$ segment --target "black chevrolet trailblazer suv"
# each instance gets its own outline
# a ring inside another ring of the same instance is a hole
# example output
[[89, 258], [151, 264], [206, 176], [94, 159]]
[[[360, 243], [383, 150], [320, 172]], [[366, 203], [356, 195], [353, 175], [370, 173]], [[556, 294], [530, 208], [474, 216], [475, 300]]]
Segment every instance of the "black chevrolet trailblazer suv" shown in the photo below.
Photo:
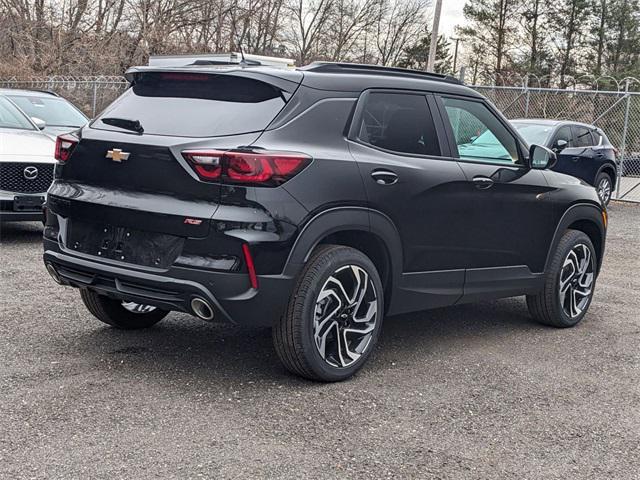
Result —
[[[272, 327], [275, 348], [285, 368], [305, 378], [327, 381], [346, 380], [365, 363], [377, 343], [384, 316], [475, 301], [525, 295], [532, 317], [545, 324], [563, 328], [578, 324], [589, 308], [604, 252], [607, 216], [594, 188], [573, 177], [550, 170], [556, 154], [541, 145], [529, 149], [513, 127], [484, 97], [449, 77], [414, 71], [354, 64], [318, 63], [293, 70], [257, 67], [196, 65], [178, 68], [138, 67], [126, 72], [132, 86], [89, 125], [57, 140], [55, 180], [49, 192], [45, 210], [44, 263], [56, 282], [78, 288], [86, 309], [103, 322], [121, 329], [149, 328], [171, 311], [187, 312], [203, 319]], [[483, 134], [490, 142], [474, 142]]]

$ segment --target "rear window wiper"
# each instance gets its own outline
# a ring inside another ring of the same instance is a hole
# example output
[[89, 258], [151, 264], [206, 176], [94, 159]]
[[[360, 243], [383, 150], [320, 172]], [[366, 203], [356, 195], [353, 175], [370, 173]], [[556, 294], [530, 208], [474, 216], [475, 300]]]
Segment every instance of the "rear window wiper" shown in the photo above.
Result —
[[139, 120], [134, 120], [122, 118], [114, 117], [108, 117], [100, 119], [105, 124], [132, 131], [142, 134], [144, 130]]

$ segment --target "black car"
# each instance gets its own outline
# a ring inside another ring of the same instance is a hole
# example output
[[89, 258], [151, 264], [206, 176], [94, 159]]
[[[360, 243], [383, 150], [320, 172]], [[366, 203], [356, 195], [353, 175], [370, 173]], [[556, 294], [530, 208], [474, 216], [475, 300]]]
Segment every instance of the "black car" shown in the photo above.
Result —
[[539, 119], [518, 119], [511, 121], [522, 137], [530, 144], [537, 144], [546, 146], [556, 152], [558, 158], [553, 170], [571, 175], [583, 180], [596, 188], [599, 196], [604, 203], [608, 204], [616, 184], [617, 175], [616, 150], [602, 130], [596, 126], [575, 122]]
[[[86, 128], [58, 139], [56, 179], [48, 194], [43, 259], [51, 276], [59, 283], [77, 287], [88, 310], [101, 321], [121, 329], [152, 327], [170, 311], [187, 312], [207, 321], [215, 319], [246, 325], [272, 326], [275, 348], [286, 369], [308, 378], [329, 381], [346, 379], [363, 365], [378, 340], [384, 316], [480, 300], [526, 295], [532, 316], [546, 324], [565, 328], [579, 323], [590, 305], [605, 246], [606, 213], [594, 189], [570, 176], [548, 170], [556, 155], [542, 146], [529, 149], [508, 121], [482, 96], [449, 77], [398, 69], [348, 64], [321, 63], [294, 70], [236, 66], [167, 68], [139, 67], [126, 72], [132, 86]], [[469, 144], [488, 130], [502, 147], [484, 151]]]

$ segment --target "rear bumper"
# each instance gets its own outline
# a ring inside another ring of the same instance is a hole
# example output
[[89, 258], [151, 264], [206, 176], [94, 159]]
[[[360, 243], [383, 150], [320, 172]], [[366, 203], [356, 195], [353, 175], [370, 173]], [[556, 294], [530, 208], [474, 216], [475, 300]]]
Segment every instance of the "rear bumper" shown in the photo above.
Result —
[[243, 273], [228, 273], [207, 271], [189, 268], [173, 267], [166, 271], [138, 270], [118, 262], [103, 262], [68, 254], [60, 250], [57, 242], [45, 239], [44, 261], [54, 267], [63, 283], [76, 288], [87, 288], [113, 298], [144, 304], [152, 305], [165, 310], [179, 311], [192, 314], [191, 301], [198, 296], [207, 301], [214, 311], [214, 319], [242, 325], [263, 326], [271, 326], [283, 313], [289, 297], [294, 279], [281, 275], [267, 275], [259, 276], [259, 289], [252, 289], [249, 284], [247, 275]]

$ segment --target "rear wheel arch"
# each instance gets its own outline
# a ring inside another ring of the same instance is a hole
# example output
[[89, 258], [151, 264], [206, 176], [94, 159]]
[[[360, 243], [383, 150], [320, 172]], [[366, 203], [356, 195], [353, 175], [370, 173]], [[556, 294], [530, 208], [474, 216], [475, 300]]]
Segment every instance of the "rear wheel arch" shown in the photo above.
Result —
[[593, 181], [594, 185], [598, 177], [601, 173], [605, 173], [611, 178], [612, 189], [616, 187], [616, 181], [617, 177], [616, 172], [616, 166], [610, 163], [606, 163], [606, 164], [600, 167], [595, 176]]
[[399, 233], [390, 218], [378, 211], [362, 207], [338, 207], [321, 212], [313, 217], [303, 228], [294, 245], [287, 261], [284, 273], [291, 276], [297, 275], [318, 245], [327, 244], [348, 246], [357, 249], [369, 257], [376, 267], [383, 283], [385, 292], [385, 304], [389, 306], [392, 289], [397, 285], [401, 274], [402, 262], [402, 246]]

